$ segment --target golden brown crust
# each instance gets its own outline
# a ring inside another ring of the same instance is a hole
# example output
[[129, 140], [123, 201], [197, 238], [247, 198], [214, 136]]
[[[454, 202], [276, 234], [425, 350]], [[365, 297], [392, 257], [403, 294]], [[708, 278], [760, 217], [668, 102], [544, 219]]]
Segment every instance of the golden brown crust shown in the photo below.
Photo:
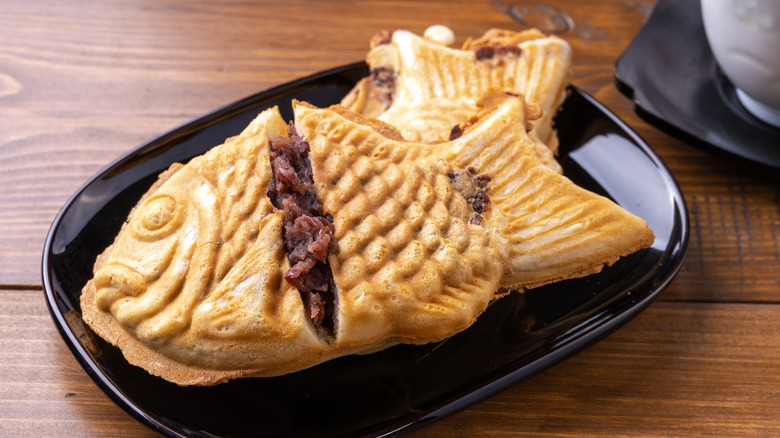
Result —
[[[406, 139], [426, 143], [435, 143], [448, 140], [452, 127], [461, 123], [476, 110], [476, 102], [484, 95], [494, 90], [524, 94], [526, 99], [539, 105], [544, 113], [533, 123], [532, 138], [549, 149], [537, 148], [541, 158], [553, 169], [560, 172], [560, 167], [554, 159], [558, 143], [552, 120], [565, 97], [566, 90], [571, 78], [571, 49], [565, 41], [557, 37], [545, 35], [534, 29], [521, 32], [491, 29], [478, 39], [468, 40], [460, 51], [432, 43], [405, 30], [395, 30], [390, 38], [383, 38], [387, 43], [373, 46], [366, 59], [372, 71], [393, 72], [392, 101], [388, 106], [386, 97], [387, 80], [375, 81], [368, 78], [360, 81], [342, 102], [343, 107], [385, 121], [398, 128]], [[516, 49], [508, 54], [479, 58], [479, 48], [508, 47]]]
[[[653, 242], [653, 233], [645, 222], [605, 198], [584, 190], [543, 164], [535, 152], [537, 145], [522, 127], [526, 125], [528, 115], [538, 116], [538, 105], [525, 103], [521, 96], [503, 93], [494, 93], [481, 100], [482, 109], [468, 124], [462, 136], [453, 141], [432, 145], [400, 143], [370, 135], [369, 126], [352, 126], [336, 113], [308, 108], [296, 108], [298, 123], [311, 136], [315, 172], [321, 179], [317, 183], [325, 208], [336, 217], [337, 238], [357, 234], [365, 223], [380, 223], [383, 216], [381, 200], [398, 191], [384, 176], [378, 181], [360, 176], [382, 174], [380, 168], [392, 173], [394, 163], [446, 162], [451, 168], [472, 170], [490, 177], [490, 208], [483, 215], [488, 228], [494, 232], [490, 245], [502, 254], [497, 257], [503, 260], [501, 287], [524, 289], [600, 271], [602, 267]], [[350, 138], [349, 153], [338, 151], [339, 138]], [[382, 236], [382, 227], [369, 227], [372, 236]], [[397, 171], [402, 175], [390, 181], [414, 180], [410, 175]], [[338, 123], [342, 125], [336, 134], [329, 129]], [[438, 170], [428, 167], [426, 174], [435, 175]], [[358, 239], [356, 245], [362, 248], [369, 244]], [[433, 199], [419, 202], [436, 205]], [[345, 283], [354, 284], [360, 280], [350, 279]], [[347, 199], [340, 191], [351, 193]]]
[[[389, 139], [399, 141], [405, 141], [399, 130], [393, 126], [385, 122], [348, 109], [342, 105], [339, 104], [328, 107], [328, 109], [333, 111], [345, 119], [362, 125], [366, 125], [381, 135]], [[292, 105], [297, 106], [311, 108], [317, 108], [306, 102], [293, 100]]]

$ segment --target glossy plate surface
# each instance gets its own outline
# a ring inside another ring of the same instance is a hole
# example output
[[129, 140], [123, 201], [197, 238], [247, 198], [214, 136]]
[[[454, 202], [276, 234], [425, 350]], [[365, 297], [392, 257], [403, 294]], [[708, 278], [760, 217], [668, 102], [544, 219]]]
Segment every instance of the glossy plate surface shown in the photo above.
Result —
[[780, 176], [780, 129], [753, 117], [738, 100], [735, 88], [719, 69], [705, 36], [699, 1], [659, 0], [652, 14], [616, 64], [615, 73], [618, 88], [634, 101], [636, 113], [651, 124], [705, 151], [736, 160], [752, 168], [774, 177]]
[[51, 314], [66, 343], [89, 375], [112, 400], [144, 424], [168, 436], [236, 437], [349, 436], [385, 436], [415, 428], [467, 407], [529, 377], [592, 344], [636, 315], [671, 281], [682, 263], [688, 239], [688, 222], [684, 201], [672, 177], [653, 151], [624, 124], [592, 98], [574, 87], [557, 118], [561, 147], [560, 161], [567, 175], [581, 186], [605, 195], [646, 220], [656, 233], [655, 245], [623, 259], [599, 274], [546, 286], [523, 294], [515, 293], [493, 303], [471, 328], [435, 345], [393, 347], [372, 355], [343, 357], [291, 375], [274, 378], [237, 380], [213, 387], [178, 387], [127, 363], [117, 349], [98, 339], [102, 354], [94, 356], [79, 340], [64, 315], [79, 308], [79, 297], [97, 255], [112, 241], [129, 211], [162, 170], [175, 161], [188, 160], [240, 132], [259, 111], [278, 104], [285, 119], [291, 119], [290, 100], [296, 98], [321, 106], [337, 103], [360, 77], [367, 75], [367, 67], [361, 63], [335, 69], [252, 96], [174, 130], [126, 154], [88, 181], [66, 204], [52, 225], [43, 253], [43, 284]]

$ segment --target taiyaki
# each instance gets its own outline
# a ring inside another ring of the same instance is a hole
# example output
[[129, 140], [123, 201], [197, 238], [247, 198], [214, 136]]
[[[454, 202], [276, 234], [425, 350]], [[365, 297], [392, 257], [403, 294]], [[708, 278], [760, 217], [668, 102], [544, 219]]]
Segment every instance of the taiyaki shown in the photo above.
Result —
[[289, 267], [282, 238], [284, 212], [275, 209], [267, 194], [272, 177], [269, 150], [269, 140], [287, 134], [287, 125], [275, 109], [263, 112], [238, 136], [183, 165], [175, 164], [163, 173], [135, 207], [113, 243], [96, 261], [94, 278], [84, 287], [80, 300], [83, 319], [100, 336], [120, 348], [128, 361], [170, 381], [183, 385], [211, 385], [240, 376], [266, 373], [271, 368], [276, 374], [299, 369], [302, 358], [316, 358], [325, 351], [325, 344], [313, 330], [299, 292], [282, 277]]
[[[95, 332], [120, 348], [128, 361], [179, 385], [212, 385], [239, 377], [283, 375], [344, 355], [374, 352], [399, 343], [420, 344], [439, 341], [468, 328], [492, 301], [509, 292], [599, 271], [604, 265], [652, 243], [654, 235], [646, 223], [609, 200], [580, 188], [539, 161], [527, 129], [531, 118], [541, 116], [539, 107], [514, 94], [496, 93], [480, 101], [481, 111], [469, 119], [460, 138], [434, 145], [406, 141], [394, 127], [337, 106], [323, 109], [294, 101], [294, 123], [288, 128], [276, 107], [262, 112], [241, 134], [184, 165], [173, 165], [137, 204], [113, 244], [96, 261], [94, 278], [85, 286], [81, 298], [82, 317]], [[314, 271], [314, 278], [300, 277]]]
[[531, 138], [537, 142], [537, 154], [546, 164], [558, 172], [563, 171], [553, 157], [559, 144], [553, 126], [553, 118], [566, 96], [566, 89], [570, 82], [572, 52], [568, 43], [561, 38], [546, 35], [535, 29], [519, 32], [491, 29], [478, 39], [466, 41], [461, 49], [454, 49], [425, 39], [405, 30], [379, 33], [371, 41], [371, 48], [366, 59], [371, 75], [361, 80], [341, 102], [343, 106], [367, 116], [380, 119], [399, 129], [406, 140], [427, 143], [435, 143], [448, 140], [461, 129], [459, 125], [475, 112], [477, 101], [488, 92], [503, 91], [521, 94], [531, 103], [537, 104], [542, 110], [542, 116], [532, 122]]

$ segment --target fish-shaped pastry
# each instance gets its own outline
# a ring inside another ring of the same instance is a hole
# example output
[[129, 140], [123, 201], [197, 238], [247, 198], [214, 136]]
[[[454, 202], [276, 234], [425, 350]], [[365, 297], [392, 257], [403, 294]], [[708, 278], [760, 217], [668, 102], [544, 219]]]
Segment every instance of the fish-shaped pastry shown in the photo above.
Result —
[[[521, 96], [495, 92], [480, 100], [481, 112], [474, 116], [461, 137], [442, 144], [402, 142], [374, 132], [369, 121], [348, 123], [356, 116], [339, 109], [318, 109], [302, 104], [295, 105], [296, 123], [306, 132], [311, 145], [315, 182], [325, 210], [333, 214], [340, 247], [339, 263], [346, 261], [355, 236], [383, 236], [389, 224], [378, 229], [367, 225], [385, 223], [389, 217], [405, 218], [423, 207], [427, 219], [414, 225], [420, 232], [435, 221], [455, 220], [455, 211], [461, 211], [456, 227], [465, 222], [468, 230], [485, 229], [490, 231], [490, 243], [501, 261], [502, 275], [499, 287], [517, 289], [531, 288], [559, 280], [598, 272], [603, 266], [653, 243], [653, 232], [645, 222], [608, 199], [581, 188], [565, 177], [543, 165], [534, 152], [535, 146], [527, 131], [530, 120], [540, 116], [539, 106], [526, 104]], [[388, 194], [398, 194], [398, 190], [405, 194], [417, 189], [418, 199], [399, 204], [400, 211], [389, 209]], [[433, 235], [441, 236], [454, 225], [440, 221], [438, 233], [431, 228]], [[456, 202], [460, 198], [466, 199], [469, 208], [463, 211], [446, 202]], [[411, 169], [422, 169], [425, 177], [419, 180]], [[486, 205], [478, 208], [480, 193], [484, 193]], [[371, 244], [360, 241], [356, 247], [367, 247]], [[470, 184], [461, 184], [463, 179], [471, 179]], [[430, 199], [418, 198], [430, 192]], [[456, 237], [448, 236], [445, 240], [456, 241]], [[356, 193], [347, 198], [343, 192]], [[366, 216], [355, 217], [358, 211]]]
[[566, 94], [566, 88], [570, 82], [572, 53], [569, 44], [561, 38], [546, 35], [535, 29], [519, 32], [491, 29], [478, 39], [466, 41], [461, 49], [454, 49], [425, 39], [405, 30], [379, 33], [371, 41], [371, 48], [366, 59], [371, 72], [369, 76], [361, 80], [342, 101], [342, 105], [361, 114], [382, 120], [398, 128], [405, 139], [418, 142], [431, 143], [446, 141], [460, 130], [460, 125], [477, 110], [476, 102], [486, 94], [496, 90], [521, 94], [530, 102], [538, 105], [542, 110], [542, 116], [532, 122], [531, 137], [538, 142], [538, 155], [546, 164], [560, 173], [561, 169], [554, 157], [558, 146], [557, 136], [553, 128], [553, 119]]
[[274, 208], [267, 194], [272, 177], [269, 150], [269, 139], [286, 135], [287, 125], [275, 109], [262, 113], [238, 136], [183, 165], [177, 163], [163, 173], [135, 207], [113, 243], [96, 261], [94, 278], [84, 287], [80, 301], [83, 319], [97, 334], [120, 348], [128, 361], [170, 381], [185, 385], [210, 385], [241, 376], [267, 373], [278, 374], [299, 369], [301, 357], [317, 358], [326, 345], [313, 330], [299, 292], [282, 278], [289, 265], [282, 239], [284, 213]]
[[96, 262], [94, 279], [85, 286], [81, 299], [83, 318], [98, 334], [121, 349], [128, 361], [179, 385], [213, 385], [236, 377], [282, 375], [344, 355], [377, 351], [399, 343], [422, 344], [441, 340], [469, 327], [492, 301], [508, 292], [596, 272], [620, 257], [652, 244], [653, 235], [646, 223], [607, 199], [583, 189], [541, 163], [526, 127], [542, 111], [519, 96], [499, 92], [481, 101], [482, 110], [468, 120], [459, 139], [435, 145], [404, 141], [395, 128], [337, 106], [325, 109], [294, 101], [295, 124], [288, 128], [275, 108], [264, 111], [243, 133], [184, 165], [167, 170], [136, 206], [114, 242]]

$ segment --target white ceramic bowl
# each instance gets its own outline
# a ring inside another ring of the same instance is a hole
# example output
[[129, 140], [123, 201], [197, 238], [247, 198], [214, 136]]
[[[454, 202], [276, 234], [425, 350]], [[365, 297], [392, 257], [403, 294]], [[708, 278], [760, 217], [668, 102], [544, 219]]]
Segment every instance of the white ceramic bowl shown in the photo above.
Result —
[[724, 73], [737, 89], [737, 96], [746, 109], [761, 120], [780, 127], [780, 0], [701, 0], [702, 15], [706, 36], [716, 60]]

